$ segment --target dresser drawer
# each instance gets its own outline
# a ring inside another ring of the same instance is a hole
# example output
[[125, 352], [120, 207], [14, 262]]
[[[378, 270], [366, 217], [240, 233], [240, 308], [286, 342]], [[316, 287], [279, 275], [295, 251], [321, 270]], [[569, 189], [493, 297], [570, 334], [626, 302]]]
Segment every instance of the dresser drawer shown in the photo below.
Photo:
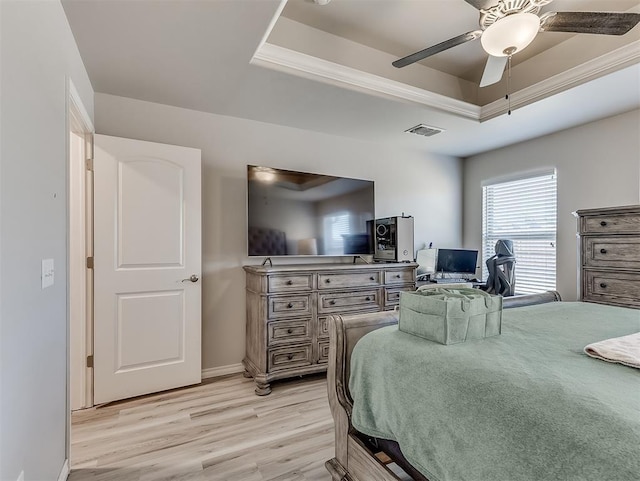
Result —
[[583, 300], [588, 301], [611, 303], [640, 308], [640, 273], [627, 273], [616, 271], [610, 271], [585, 269], [583, 272]]
[[268, 345], [271, 346], [281, 344], [290, 343], [311, 342], [311, 319], [305, 319], [303, 320], [279, 321], [268, 322]]
[[318, 293], [318, 313], [324, 313], [343, 312], [347, 311], [368, 309], [379, 306], [379, 289], [374, 290], [369, 290], [353, 292], [323, 293]]
[[611, 214], [592, 216], [586, 216], [582, 218], [580, 227], [582, 234], [596, 233], [598, 234], [617, 233], [640, 233], [640, 214], [636, 213], [631, 213], [625, 214], [621, 213], [619, 214]]
[[303, 317], [311, 315], [311, 294], [306, 295], [286, 296], [273, 296], [268, 298], [268, 315], [269, 319], [288, 317]]
[[640, 268], [640, 236], [618, 236], [614, 237], [586, 236], [583, 239], [583, 263], [585, 267], [611, 267], [631, 269], [635, 269]]
[[317, 362], [320, 364], [324, 363], [328, 363], [329, 353], [329, 340], [322, 340], [317, 342], [317, 355], [318, 357]]
[[306, 366], [312, 364], [312, 345], [310, 344], [297, 346], [269, 349], [268, 354], [268, 370], [271, 371], [281, 370]]
[[405, 291], [414, 291], [415, 289], [412, 284], [407, 286], [391, 288], [385, 288], [384, 293], [384, 302], [385, 308], [393, 307], [399, 304], [400, 296], [400, 292]]
[[313, 288], [313, 274], [297, 274], [295, 275], [269, 276], [268, 279], [268, 293], [274, 293], [289, 292], [309, 290]]
[[413, 282], [415, 281], [414, 272], [413, 270], [384, 270], [384, 284], [393, 284]]
[[376, 286], [381, 284], [381, 271], [372, 271], [370, 272], [342, 273], [323, 273], [318, 275], [318, 289], [321, 290], [343, 288]]

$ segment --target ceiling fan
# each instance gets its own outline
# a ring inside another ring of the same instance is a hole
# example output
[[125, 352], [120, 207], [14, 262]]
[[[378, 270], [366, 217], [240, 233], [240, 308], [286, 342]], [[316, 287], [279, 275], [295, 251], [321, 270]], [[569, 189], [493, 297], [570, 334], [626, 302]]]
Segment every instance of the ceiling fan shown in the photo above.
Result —
[[540, 9], [554, 0], [464, 0], [480, 11], [479, 29], [468, 32], [414, 53], [393, 62], [393, 66], [401, 68], [458, 45], [480, 38], [483, 48], [489, 55], [479, 87], [491, 85], [500, 81], [508, 61], [514, 54], [521, 51], [531, 43], [539, 32], [558, 32], [585, 33], [605, 35], [623, 35], [632, 29], [640, 20], [640, 13], [612, 12], [548, 12], [539, 17]]

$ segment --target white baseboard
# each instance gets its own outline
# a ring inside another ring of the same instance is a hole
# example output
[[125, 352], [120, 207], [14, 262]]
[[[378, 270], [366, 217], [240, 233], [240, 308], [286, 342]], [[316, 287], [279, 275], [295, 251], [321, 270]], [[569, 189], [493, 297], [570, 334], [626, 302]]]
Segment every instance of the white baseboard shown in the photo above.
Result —
[[244, 367], [242, 363], [229, 365], [212, 368], [203, 369], [201, 375], [203, 379], [218, 377], [231, 374], [240, 373], [244, 371]]
[[69, 461], [70, 460], [66, 459], [65, 460], [58, 478], [58, 481], [66, 481], [70, 472], [69, 465]]

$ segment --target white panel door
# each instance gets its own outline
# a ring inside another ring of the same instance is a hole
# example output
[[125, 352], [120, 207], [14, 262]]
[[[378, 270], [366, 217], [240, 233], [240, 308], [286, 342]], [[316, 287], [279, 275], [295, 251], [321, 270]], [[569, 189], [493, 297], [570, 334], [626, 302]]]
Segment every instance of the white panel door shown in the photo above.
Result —
[[95, 134], [94, 145], [94, 403], [98, 404], [201, 382], [201, 201], [201, 150]]

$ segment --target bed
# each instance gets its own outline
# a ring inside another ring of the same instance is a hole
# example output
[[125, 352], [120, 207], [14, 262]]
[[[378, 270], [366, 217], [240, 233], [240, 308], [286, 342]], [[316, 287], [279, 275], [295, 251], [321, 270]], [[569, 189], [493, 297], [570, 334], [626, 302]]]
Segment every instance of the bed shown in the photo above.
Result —
[[[398, 332], [396, 312], [384, 312], [354, 316], [335, 316], [330, 321], [329, 400], [335, 424], [335, 457], [325, 463], [334, 481], [396, 481], [401, 478], [391, 468], [394, 462], [415, 481], [492, 481], [593, 479], [622, 481], [639, 479], [640, 465], [640, 370], [590, 358], [581, 351], [586, 343], [640, 331], [640, 312], [632, 309], [578, 302], [564, 303], [555, 291], [542, 294], [504, 298], [503, 333], [495, 338], [474, 341], [455, 346], [442, 346]], [[422, 419], [420, 413], [431, 406], [448, 404], [461, 409], [463, 414], [451, 408]], [[466, 384], [482, 393], [477, 403], [463, 394]], [[409, 406], [401, 409], [399, 399], [406, 394]], [[446, 389], [436, 387], [436, 378], [444, 379]], [[428, 357], [411, 366], [411, 360], [424, 354]], [[451, 390], [451, 399], [442, 399], [442, 390]], [[390, 357], [397, 357], [401, 366], [391, 366]], [[514, 436], [530, 425], [523, 439]], [[522, 372], [526, 372], [526, 385], [520, 385]], [[548, 392], [552, 397], [551, 402], [540, 395]], [[355, 374], [351, 380], [352, 355]], [[527, 370], [526, 365], [537, 364], [535, 368]]]

